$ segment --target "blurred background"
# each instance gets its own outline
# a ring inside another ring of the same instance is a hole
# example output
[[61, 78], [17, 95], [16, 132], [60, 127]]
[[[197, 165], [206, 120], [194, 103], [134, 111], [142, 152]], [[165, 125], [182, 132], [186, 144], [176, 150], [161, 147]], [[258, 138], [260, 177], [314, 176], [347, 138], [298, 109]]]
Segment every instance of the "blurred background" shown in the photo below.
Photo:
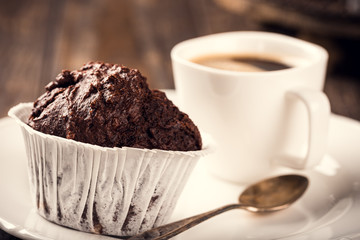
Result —
[[[87, 62], [96, 60], [122, 64], [132, 68], [138, 68], [147, 78], [151, 88], [174, 88], [170, 58], [170, 50], [177, 43], [186, 39], [219, 32], [245, 30], [258, 30], [282, 33], [322, 45], [329, 51], [330, 57], [325, 92], [329, 96], [333, 112], [360, 121], [360, 0], [310, 0], [306, 1], [286, 0], [133, 0], [0, 0], [0, 117], [5, 117], [10, 107], [20, 102], [33, 101], [44, 91], [44, 86], [55, 78], [62, 69], [77, 69]], [[15, 239], [1, 231], [0, 239]]]
[[283, 0], [170, 0], [36, 0], [0, 0], [0, 117], [5, 117], [10, 106], [22, 101], [34, 101], [44, 90], [44, 86], [55, 78], [62, 69], [77, 69], [87, 62], [98, 60], [113, 63], [123, 64], [129, 67], [138, 68], [147, 77], [151, 88], [174, 88], [170, 58], [170, 50], [177, 43], [186, 39], [218, 32], [245, 30], [259, 30], [283, 33], [322, 45], [330, 52], [329, 68], [325, 90], [331, 101], [333, 112], [360, 120], [360, 4], [360, 0], [315, 0], [311, 1]]

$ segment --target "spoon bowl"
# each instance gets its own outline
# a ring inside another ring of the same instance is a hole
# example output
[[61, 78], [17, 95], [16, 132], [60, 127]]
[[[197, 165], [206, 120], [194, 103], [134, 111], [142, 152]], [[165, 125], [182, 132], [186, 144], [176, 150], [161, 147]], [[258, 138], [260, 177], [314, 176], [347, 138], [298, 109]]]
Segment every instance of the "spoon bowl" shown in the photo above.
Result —
[[293, 175], [284, 175], [276, 177], [270, 178], [264, 180], [249, 186], [243, 191], [239, 197], [239, 203], [243, 205], [243, 208], [249, 211], [254, 212], [267, 212], [276, 211], [284, 209], [288, 207], [303, 195], [307, 188], [309, 183], [308, 179], [304, 176], [291, 174]]
[[212, 217], [233, 209], [242, 209], [256, 213], [264, 213], [278, 211], [287, 208], [302, 196], [306, 190], [309, 184], [309, 180], [305, 177], [300, 175], [290, 174], [292, 175], [285, 175], [269, 178], [249, 186], [241, 194], [239, 198], [239, 203], [231, 204], [191, 217], [158, 227], [129, 238], [131, 240], [143, 240], [147, 239], [160, 240], [168, 239]]

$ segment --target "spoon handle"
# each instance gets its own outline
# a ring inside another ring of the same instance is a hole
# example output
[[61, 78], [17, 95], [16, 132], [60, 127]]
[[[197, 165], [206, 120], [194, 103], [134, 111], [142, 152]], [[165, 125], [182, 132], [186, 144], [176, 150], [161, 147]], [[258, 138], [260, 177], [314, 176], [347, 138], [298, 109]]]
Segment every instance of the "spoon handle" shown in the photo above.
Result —
[[149, 239], [156, 240], [165, 240], [175, 236], [176, 235], [191, 228], [192, 227], [212, 217], [222, 213], [234, 209], [241, 208], [244, 206], [240, 204], [231, 204], [197, 215], [181, 220], [171, 223], [155, 228], [151, 229], [140, 234], [133, 236], [127, 240], [145, 240]]

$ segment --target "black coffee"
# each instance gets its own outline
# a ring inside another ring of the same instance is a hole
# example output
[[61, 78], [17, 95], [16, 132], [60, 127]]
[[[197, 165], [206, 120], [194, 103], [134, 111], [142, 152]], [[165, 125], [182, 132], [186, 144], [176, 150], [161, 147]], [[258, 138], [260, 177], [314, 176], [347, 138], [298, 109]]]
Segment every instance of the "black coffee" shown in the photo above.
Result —
[[243, 55], [234, 55], [218, 54], [216, 55], [210, 55], [198, 57], [191, 60], [192, 62], [206, 66], [220, 69], [236, 71], [245, 72], [256, 72], [273, 71], [287, 69], [293, 67], [281, 61], [281, 59], [274, 56], [250, 55], [251, 54]]

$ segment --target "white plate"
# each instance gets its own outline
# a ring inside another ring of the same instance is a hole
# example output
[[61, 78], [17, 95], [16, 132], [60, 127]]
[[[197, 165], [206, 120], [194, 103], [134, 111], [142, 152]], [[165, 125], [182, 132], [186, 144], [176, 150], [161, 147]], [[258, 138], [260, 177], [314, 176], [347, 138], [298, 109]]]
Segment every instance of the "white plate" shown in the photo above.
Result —
[[[207, 221], [179, 235], [177, 239], [313, 239], [360, 239], [360, 123], [350, 119], [338, 116], [332, 115], [330, 124], [329, 143], [328, 153], [315, 169], [298, 172], [310, 178], [310, 187], [302, 198], [287, 210], [267, 215], [256, 215], [240, 210], [234, 210], [223, 214]], [[0, 213], [0, 228], [14, 235], [24, 239], [112, 239], [114, 238], [84, 233], [62, 227], [47, 221], [37, 215], [31, 203], [28, 187], [26, 164], [26, 155], [20, 130], [12, 119], [4, 118], [0, 120], [0, 192], [1, 196]], [[244, 187], [219, 180], [208, 174], [206, 170], [206, 157], [197, 165], [186, 186], [173, 215], [173, 220], [194, 215], [226, 204], [236, 202], [238, 195]], [[279, 169], [272, 174], [289, 171], [285, 169]]]
[[[239, 210], [235, 210], [216, 217], [193, 228], [179, 236], [179, 239], [261, 239], [294, 239], [298, 240], [311, 239], [317, 240], [328, 239], [337, 239], [341, 240], [360, 239], [360, 123], [340, 116], [332, 115], [330, 125], [329, 146], [327, 155], [323, 158], [320, 164], [313, 169], [296, 172], [309, 177], [310, 185], [304, 196], [288, 209], [267, 215], [258, 215]], [[245, 187], [218, 180], [207, 173], [206, 168], [206, 157], [197, 165], [179, 201], [172, 220], [180, 219], [227, 204], [236, 202], [240, 193]], [[277, 170], [270, 175], [292, 172], [285, 168]]]

